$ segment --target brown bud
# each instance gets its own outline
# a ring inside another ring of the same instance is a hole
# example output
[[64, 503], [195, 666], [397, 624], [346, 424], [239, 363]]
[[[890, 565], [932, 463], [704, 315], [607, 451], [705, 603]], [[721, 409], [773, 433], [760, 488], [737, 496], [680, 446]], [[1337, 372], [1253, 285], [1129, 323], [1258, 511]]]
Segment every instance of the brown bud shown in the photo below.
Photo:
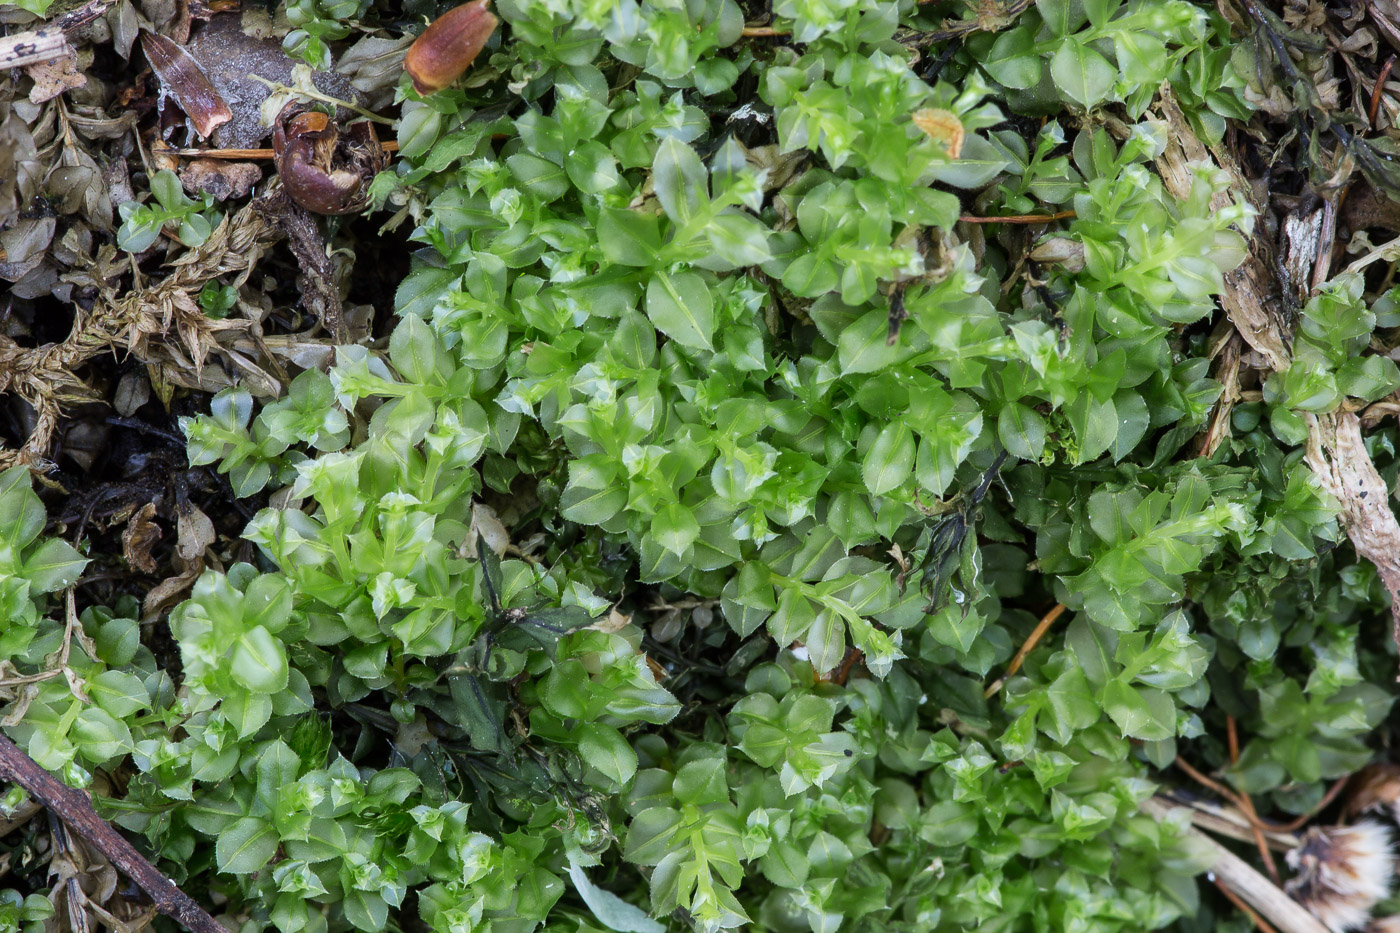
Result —
[[160, 83], [162, 95], [172, 96], [192, 122], [200, 137], [206, 138], [219, 126], [232, 120], [232, 114], [227, 104], [195, 60], [184, 48], [167, 37], [144, 31], [141, 37], [142, 47]]
[[373, 176], [384, 167], [384, 153], [369, 122], [353, 123], [345, 133], [340, 132], [330, 117], [319, 111], [308, 110], [293, 101], [281, 111], [274, 127], [274, 146], [275, 162], [285, 190], [294, 202], [307, 210], [323, 214], [346, 214], [363, 210], [368, 202], [366, 188]]
[[497, 27], [498, 20], [488, 9], [490, 0], [474, 0], [449, 11], [430, 24], [411, 46], [405, 58], [405, 67], [418, 93], [426, 95], [448, 87], [471, 65]]

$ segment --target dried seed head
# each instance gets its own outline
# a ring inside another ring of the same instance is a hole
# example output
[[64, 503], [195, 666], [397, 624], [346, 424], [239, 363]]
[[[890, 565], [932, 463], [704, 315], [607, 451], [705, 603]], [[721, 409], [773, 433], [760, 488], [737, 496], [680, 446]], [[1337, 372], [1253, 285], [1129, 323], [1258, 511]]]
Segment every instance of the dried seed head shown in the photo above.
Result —
[[1299, 847], [1286, 854], [1287, 863], [1298, 873], [1285, 885], [1285, 890], [1333, 932], [1342, 933], [1364, 927], [1375, 904], [1388, 894], [1396, 866], [1389, 831], [1377, 821], [1363, 820], [1351, 826], [1321, 827], [1308, 830]]
[[1345, 812], [1352, 815], [1379, 810], [1400, 821], [1400, 766], [1389, 762], [1382, 762], [1367, 766], [1353, 776], [1349, 783], [1345, 808]]
[[496, 28], [498, 20], [489, 10], [489, 0], [474, 0], [449, 11], [436, 20], [414, 41], [405, 58], [405, 67], [418, 93], [425, 95], [448, 87], [471, 65]]

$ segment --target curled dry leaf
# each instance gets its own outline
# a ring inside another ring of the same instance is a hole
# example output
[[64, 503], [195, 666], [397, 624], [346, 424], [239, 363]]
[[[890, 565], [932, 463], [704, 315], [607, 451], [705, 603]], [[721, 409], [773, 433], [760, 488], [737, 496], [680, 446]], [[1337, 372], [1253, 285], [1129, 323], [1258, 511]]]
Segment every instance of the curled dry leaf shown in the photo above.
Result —
[[368, 184], [384, 166], [385, 158], [371, 123], [358, 121], [342, 134], [328, 114], [292, 102], [283, 108], [274, 127], [274, 149], [276, 165], [287, 193], [298, 206], [315, 213], [336, 215], [358, 212], [368, 205]]
[[120, 416], [129, 417], [149, 401], [151, 396], [149, 382], [144, 373], [134, 370], [124, 374], [119, 381], [113, 400], [113, 406]]
[[1085, 268], [1085, 248], [1083, 243], [1066, 237], [1050, 237], [1040, 242], [1029, 252], [1028, 257], [1035, 262], [1045, 264], [1060, 264], [1068, 273], [1077, 274]]
[[142, 46], [161, 85], [161, 98], [172, 97], [190, 119], [201, 138], [208, 138], [217, 127], [231, 120], [233, 115], [227, 104], [196, 61], [183, 47], [166, 37], [147, 32], [141, 35]]
[[448, 87], [472, 64], [496, 28], [498, 20], [489, 10], [489, 0], [474, 0], [448, 11], [432, 23], [414, 42], [406, 55], [404, 66], [412, 79], [416, 92], [426, 95]]
[[336, 72], [348, 79], [356, 92], [363, 95], [365, 106], [371, 109], [378, 109], [391, 104], [401, 72], [405, 51], [412, 40], [410, 36], [392, 39], [366, 35], [349, 48], [340, 58], [336, 65]]
[[161, 529], [153, 520], [155, 516], [156, 508], [154, 503], [148, 503], [131, 516], [122, 535], [123, 555], [129, 566], [138, 571], [149, 574], [157, 571], [157, 564], [150, 551], [163, 535]]
[[479, 536], [498, 557], [504, 557], [511, 543], [508, 531], [495, 512], [488, 504], [473, 503], [468, 541], [473, 541]]

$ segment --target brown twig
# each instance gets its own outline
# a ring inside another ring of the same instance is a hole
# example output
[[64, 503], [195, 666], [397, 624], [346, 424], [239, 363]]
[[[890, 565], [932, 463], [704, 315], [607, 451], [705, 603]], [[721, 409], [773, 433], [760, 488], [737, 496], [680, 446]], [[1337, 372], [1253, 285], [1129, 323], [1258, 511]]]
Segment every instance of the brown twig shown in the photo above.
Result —
[[230, 933], [193, 899], [182, 891], [137, 851], [133, 845], [97, 815], [87, 794], [63, 784], [42, 768], [8, 738], [0, 734], [0, 778], [18, 784], [115, 865], [149, 896], [157, 910], [173, 918], [192, 933]]
[[1350, 776], [1346, 776], [1334, 782], [1319, 803], [1307, 812], [1287, 823], [1276, 823], [1259, 818], [1256, 814], [1247, 810], [1240, 796], [1202, 773], [1179, 755], [1174, 761], [1175, 766], [1187, 774], [1191, 778], [1224, 798], [1241, 811], [1250, 824], [1266, 832], [1287, 834], [1295, 832], [1322, 810], [1332, 803], [1346, 786]]
[[[1174, 803], [1190, 810], [1192, 823], [1199, 828], [1243, 842], [1254, 842], [1254, 837], [1250, 822], [1239, 809], [1229, 804], [1217, 803], [1203, 797], [1192, 797], [1188, 799], [1179, 799], [1172, 797]], [[1273, 851], [1284, 852], [1298, 847], [1300, 840], [1295, 834], [1267, 830], [1266, 837]]]
[[1282, 831], [1293, 832], [1300, 828], [1321, 811], [1331, 804], [1348, 784], [1351, 775], [1345, 775], [1334, 782], [1321, 800], [1307, 812], [1286, 824], [1275, 824], [1275, 828]]
[[[1240, 808], [1250, 822], [1252, 832], [1263, 862], [1270, 876], [1278, 884], [1281, 878], [1265, 838], [1256, 809], [1249, 794], [1241, 789], [1239, 793]], [[1227, 714], [1226, 721], [1228, 746], [1231, 764], [1236, 765], [1239, 759], [1239, 745], [1235, 720], [1233, 716]]]
[[[234, 148], [224, 149], [207, 149], [185, 148], [183, 149], [168, 149], [156, 150], [156, 154], [190, 158], [207, 158], [237, 160], [270, 160], [275, 158], [275, 150], [268, 148], [238, 149]], [[399, 142], [390, 140], [380, 144], [380, 148], [387, 153], [398, 152]]]
[[847, 654], [841, 665], [832, 679], [833, 683], [844, 686], [852, 669], [863, 657], [863, 653], [858, 649], [853, 648]]
[[1244, 810], [1239, 797], [1235, 792], [1215, 781], [1198, 770], [1182, 757], [1178, 755], [1174, 760], [1174, 764], [1191, 778], [1229, 801], [1242, 811]]
[[740, 34], [744, 37], [773, 37], [791, 34], [789, 30], [778, 29], [773, 27], [764, 26], [762, 27], [745, 27]]
[[89, 0], [89, 2], [48, 24], [38, 28], [8, 36], [0, 36], [0, 70], [47, 62], [74, 54], [75, 49], [69, 41], [67, 34], [96, 19], [114, 5], [117, 0]]
[[1042, 617], [1042, 618], [1008, 665], [1006, 671], [984, 691], [984, 698], [989, 699], [1001, 690], [1007, 680], [1016, 674], [1024, 660], [1035, 647], [1051, 626], [1067, 608], [1063, 603], [1058, 603]]
[[1373, 130], [1375, 127], [1384, 86], [1396, 61], [1396, 55], [1391, 55], [1383, 65], [1373, 87], [1368, 109], [1368, 122]]
[[983, 216], [963, 215], [958, 218], [962, 222], [978, 224], [1004, 223], [1017, 224], [1031, 224], [1044, 223], [1076, 217], [1076, 213], [1073, 209], [1048, 215], [1038, 215], [1034, 214], [1022, 215], [994, 216]]
[[1268, 923], [1252, 908], [1219, 878], [1214, 878], [1214, 883], [1218, 890], [1239, 910], [1248, 916], [1261, 933], [1278, 933], [1275, 929]]

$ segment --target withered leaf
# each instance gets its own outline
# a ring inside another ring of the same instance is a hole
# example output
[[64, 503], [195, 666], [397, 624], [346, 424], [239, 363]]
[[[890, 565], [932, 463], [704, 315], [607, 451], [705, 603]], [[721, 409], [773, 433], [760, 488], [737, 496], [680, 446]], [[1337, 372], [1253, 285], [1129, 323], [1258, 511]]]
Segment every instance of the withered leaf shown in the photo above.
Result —
[[919, 129], [936, 142], [941, 143], [950, 158], [959, 158], [965, 138], [965, 130], [957, 115], [945, 109], [937, 108], [926, 108], [914, 112], [911, 116], [911, 120]]
[[201, 138], [206, 138], [219, 126], [230, 121], [233, 116], [227, 104], [196, 61], [185, 49], [170, 39], [146, 31], [141, 38], [143, 48], [161, 84], [162, 95], [172, 96], [191, 121]]
[[122, 535], [123, 555], [129, 566], [143, 573], [154, 573], [157, 569], [157, 564], [150, 551], [162, 536], [161, 528], [153, 521], [156, 510], [155, 503], [148, 503], [129, 518]]
[[74, 52], [57, 58], [27, 66], [24, 70], [35, 83], [29, 94], [29, 100], [36, 104], [44, 103], [69, 91], [86, 86], [87, 80], [78, 53]]

